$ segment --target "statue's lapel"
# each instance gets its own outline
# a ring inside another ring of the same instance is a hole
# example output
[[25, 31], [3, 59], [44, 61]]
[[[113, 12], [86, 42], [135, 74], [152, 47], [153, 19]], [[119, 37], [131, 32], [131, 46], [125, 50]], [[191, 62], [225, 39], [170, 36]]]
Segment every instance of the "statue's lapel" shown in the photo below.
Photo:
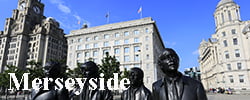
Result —
[[158, 89], [160, 89], [159, 94], [160, 97], [158, 98], [162, 98], [159, 100], [168, 100], [168, 99], [167, 95], [168, 97], [167, 90], [168, 92], [167, 88], [167, 84], [165, 82], [165, 78], [161, 80], [163, 81], [160, 83], [163, 83], [159, 86], [162, 86]]

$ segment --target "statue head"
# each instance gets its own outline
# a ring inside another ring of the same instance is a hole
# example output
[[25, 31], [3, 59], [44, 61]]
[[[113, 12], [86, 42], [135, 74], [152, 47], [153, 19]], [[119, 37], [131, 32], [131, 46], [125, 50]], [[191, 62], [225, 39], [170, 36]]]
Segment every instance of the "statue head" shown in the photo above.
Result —
[[97, 65], [95, 65], [97, 64], [92, 61], [87, 61], [89, 62], [86, 62], [80, 65], [81, 70], [84, 76], [84, 77], [89, 78], [96, 78], [100, 75], [98, 75], [99, 73], [99, 69]]
[[130, 86], [134, 87], [138, 87], [142, 85], [143, 83], [143, 79], [144, 75], [143, 71], [139, 68], [133, 67], [135, 68], [130, 69], [129, 74]]
[[158, 64], [163, 72], [166, 74], [169, 73], [174, 73], [178, 72], [179, 62], [179, 58], [177, 54], [173, 49], [169, 48], [165, 48], [161, 54], [160, 55], [158, 59]]
[[60, 77], [61, 71], [61, 67], [60, 63], [54, 61], [50, 61], [46, 63], [44, 67], [44, 71], [45, 77], [54, 78], [54, 79]]

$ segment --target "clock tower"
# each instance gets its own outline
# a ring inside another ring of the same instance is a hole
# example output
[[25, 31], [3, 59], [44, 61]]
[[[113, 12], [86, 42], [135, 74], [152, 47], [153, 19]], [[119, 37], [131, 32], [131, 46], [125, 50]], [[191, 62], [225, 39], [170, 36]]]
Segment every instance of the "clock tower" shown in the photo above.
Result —
[[4, 30], [0, 32], [0, 72], [6, 69], [5, 66], [8, 65], [12, 65], [17, 66], [21, 68], [25, 68], [28, 67], [28, 62], [32, 61], [39, 62], [46, 64], [47, 60], [54, 59], [61, 59], [66, 58], [67, 51], [66, 39], [64, 36], [63, 29], [61, 29], [59, 24], [54, 18], [50, 17], [44, 17], [44, 4], [39, 0], [19, 0], [17, 4], [17, 9], [14, 9], [13, 12], [12, 17], [6, 19]]

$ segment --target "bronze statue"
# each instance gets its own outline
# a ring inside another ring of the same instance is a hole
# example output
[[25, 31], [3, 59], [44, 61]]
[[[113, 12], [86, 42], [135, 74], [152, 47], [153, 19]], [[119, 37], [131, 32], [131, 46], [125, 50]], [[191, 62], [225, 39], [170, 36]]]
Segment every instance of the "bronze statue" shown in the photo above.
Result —
[[135, 68], [137, 67], [133, 68], [129, 71], [129, 74], [130, 86], [127, 90], [123, 91], [122, 95], [121, 96], [121, 100], [152, 100], [151, 94], [150, 90], [149, 90], [144, 86], [143, 81], [144, 74], [142, 70], [139, 68]]
[[48, 90], [44, 90], [44, 88], [42, 85], [41, 88], [38, 90], [34, 90], [33, 88], [31, 95], [31, 100], [69, 100], [69, 96], [68, 91], [64, 86], [62, 89], [56, 89], [56, 87], [58, 87], [54, 82], [56, 78], [62, 78], [60, 77], [61, 75], [61, 67], [60, 63], [56, 62], [48, 62], [45, 64], [44, 71], [45, 77], [50, 78], [54, 79], [53, 80], [52, 82], [50, 81], [49, 80], [48, 86]]
[[162, 53], [159, 57], [158, 60], [158, 64], [165, 75], [161, 80], [156, 81], [153, 85], [153, 94], [154, 100], [207, 100], [207, 97], [204, 89], [202, 84], [198, 81], [189, 77], [182, 75], [179, 71], [178, 73], [179, 62], [179, 58], [177, 54], [173, 49], [169, 48], [165, 48]]
[[[87, 77], [87, 81], [86, 81], [81, 93], [80, 92], [79, 99], [80, 100], [113, 100], [113, 96], [110, 90], [107, 89], [109, 88], [107, 88], [104, 90], [99, 90], [98, 86], [95, 90], [93, 90], [89, 89], [89, 82], [90, 78], [98, 78], [99, 76], [99, 71], [98, 73], [99, 68], [98, 67], [94, 62], [90, 61], [85, 63], [80, 66], [83, 74], [86, 79]], [[99, 84], [99, 81], [96, 83]]]

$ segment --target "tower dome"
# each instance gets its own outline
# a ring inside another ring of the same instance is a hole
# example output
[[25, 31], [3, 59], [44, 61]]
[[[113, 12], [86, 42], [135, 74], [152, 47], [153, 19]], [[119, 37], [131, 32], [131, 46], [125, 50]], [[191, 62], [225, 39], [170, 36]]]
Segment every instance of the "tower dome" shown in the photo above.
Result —
[[232, 0], [222, 0], [218, 3], [217, 7], [218, 7], [224, 4], [229, 3], [236, 3]]

